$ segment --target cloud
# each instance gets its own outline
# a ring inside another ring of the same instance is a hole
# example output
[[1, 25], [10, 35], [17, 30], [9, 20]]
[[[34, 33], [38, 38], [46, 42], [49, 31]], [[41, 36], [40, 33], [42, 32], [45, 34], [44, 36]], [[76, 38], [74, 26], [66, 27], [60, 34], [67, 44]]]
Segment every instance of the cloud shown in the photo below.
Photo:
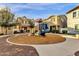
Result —
[[41, 3], [40, 5], [38, 4], [6, 4], [10, 7], [16, 9], [29, 9], [36, 10], [40, 10], [44, 9], [41, 5], [40, 7]]
[[46, 10], [51, 9], [55, 9], [59, 10], [65, 6], [63, 5], [64, 6], [60, 5], [57, 5], [55, 2], [54, 4], [48, 3], [30, 3], [28, 4], [7, 4], [10, 8], [20, 10], [20, 9], [24, 9], [37, 10]]
[[18, 12], [22, 10], [27, 10], [27, 9], [31, 10], [38, 11], [51, 10], [62, 10], [63, 8], [66, 4], [63, 4], [63, 5], [56, 3], [58, 4], [54, 3], [9, 3], [5, 4], [2, 4], [2, 7], [6, 5], [11, 8], [12, 12], [15, 12], [13, 13]]
[[0, 8], [3, 8], [7, 5], [5, 3], [0, 3]]
[[[68, 10], [70, 7], [74, 8], [71, 6], [75, 5], [75, 4], [65, 3], [11, 3], [1, 4], [0, 2], [0, 7], [8, 6], [15, 15], [22, 16], [20, 15], [24, 16], [25, 14], [25, 16], [34, 18], [37, 17], [35, 18], [43, 17], [47, 17], [48, 15], [57, 14], [64, 14], [67, 8]], [[76, 5], [79, 5], [79, 4], [76, 4]]]

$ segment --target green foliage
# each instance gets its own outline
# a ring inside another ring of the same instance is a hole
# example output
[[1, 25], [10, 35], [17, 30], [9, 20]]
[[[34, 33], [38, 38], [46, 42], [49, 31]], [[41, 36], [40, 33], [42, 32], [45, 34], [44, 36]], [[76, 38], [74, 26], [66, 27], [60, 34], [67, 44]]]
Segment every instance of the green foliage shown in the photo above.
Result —
[[11, 13], [9, 9], [8, 11], [8, 8], [7, 8], [0, 10], [0, 11], [2, 15], [2, 20], [0, 22], [0, 26], [5, 27], [10, 27], [16, 25], [13, 23], [9, 23], [12, 22], [14, 18], [14, 14]]
[[5, 28], [6, 30], [5, 34], [6, 33], [7, 34], [8, 29], [7, 28], [11, 27], [16, 25], [18, 23], [13, 23], [14, 18], [14, 14], [11, 13], [9, 9], [8, 11], [8, 8], [7, 8], [0, 10], [0, 12], [1, 16], [2, 14], [2, 18], [0, 20], [0, 26]]
[[31, 28], [34, 28], [34, 24], [32, 20], [28, 20], [28, 24], [29, 23]]
[[12, 21], [14, 17], [14, 14], [13, 14], [9, 11], [0, 10], [0, 11], [2, 15], [2, 21], [5, 22]]
[[19, 23], [12, 23], [4, 22], [0, 22], [0, 26], [5, 27], [10, 27], [15, 26]]

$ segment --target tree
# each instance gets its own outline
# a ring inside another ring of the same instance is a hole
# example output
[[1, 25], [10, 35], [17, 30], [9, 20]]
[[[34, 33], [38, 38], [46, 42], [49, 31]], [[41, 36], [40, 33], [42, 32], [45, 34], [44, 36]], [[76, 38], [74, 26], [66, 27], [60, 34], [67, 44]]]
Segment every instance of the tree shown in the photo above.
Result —
[[28, 20], [29, 25], [30, 29], [30, 33], [33, 34], [34, 34], [34, 33], [33, 29], [35, 25], [33, 21], [34, 20]]
[[2, 15], [2, 20], [0, 22], [0, 26], [5, 28], [6, 31], [5, 32], [7, 35], [8, 28], [16, 25], [15, 24], [14, 22], [13, 24], [14, 14], [13, 15], [10, 11], [10, 8], [9, 10], [6, 6], [6, 8], [0, 10], [0, 12]]

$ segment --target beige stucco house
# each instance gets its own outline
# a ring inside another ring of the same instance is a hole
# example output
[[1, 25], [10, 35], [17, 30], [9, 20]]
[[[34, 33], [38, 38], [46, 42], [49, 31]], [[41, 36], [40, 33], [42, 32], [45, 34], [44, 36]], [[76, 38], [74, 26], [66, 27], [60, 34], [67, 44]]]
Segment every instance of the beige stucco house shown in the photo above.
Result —
[[[58, 31], [60, 28], [64, 27], [64, 25], [67, 25], [65, 24], [66, 22], [64, 20], [66, 20], [66, 17], [62, 15], [53, 15], [53, 16], [51, 16], [44, 20], [44, 22], [48, 23], [48, 26], [49, 26], [50, 31], [57, 30]], [[61, 16], [62, 16], [62, 17]], [[65, 23], [64, 22], [65, 22]]]
[[79, 6], [76, 7], [68, 11], [66, 15], [67, 15], [67, 27], [70, 28], [77, 29], [75, 28], [79, 27]]
[[22, 17], [16, 17], [18, 18], [14, 21], [17, 23], [18, 23], [14, 28], [13, 30], [16, 31], [24, 30], [27, 31], [31, 29], [28, 27], [29, 25], [29, 20], [31, 20], [24, 16]]

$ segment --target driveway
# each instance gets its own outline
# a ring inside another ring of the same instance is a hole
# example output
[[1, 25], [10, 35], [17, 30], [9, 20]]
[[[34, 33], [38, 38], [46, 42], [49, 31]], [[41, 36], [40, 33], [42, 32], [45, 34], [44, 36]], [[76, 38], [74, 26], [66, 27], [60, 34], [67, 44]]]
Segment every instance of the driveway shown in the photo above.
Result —
[[0, 37], [0, 56], [38, 56], [38, 54], [35, 48], [34, 48], [30, 46], [20, 46], [7, 43], [6, 40], [8, 37]]

